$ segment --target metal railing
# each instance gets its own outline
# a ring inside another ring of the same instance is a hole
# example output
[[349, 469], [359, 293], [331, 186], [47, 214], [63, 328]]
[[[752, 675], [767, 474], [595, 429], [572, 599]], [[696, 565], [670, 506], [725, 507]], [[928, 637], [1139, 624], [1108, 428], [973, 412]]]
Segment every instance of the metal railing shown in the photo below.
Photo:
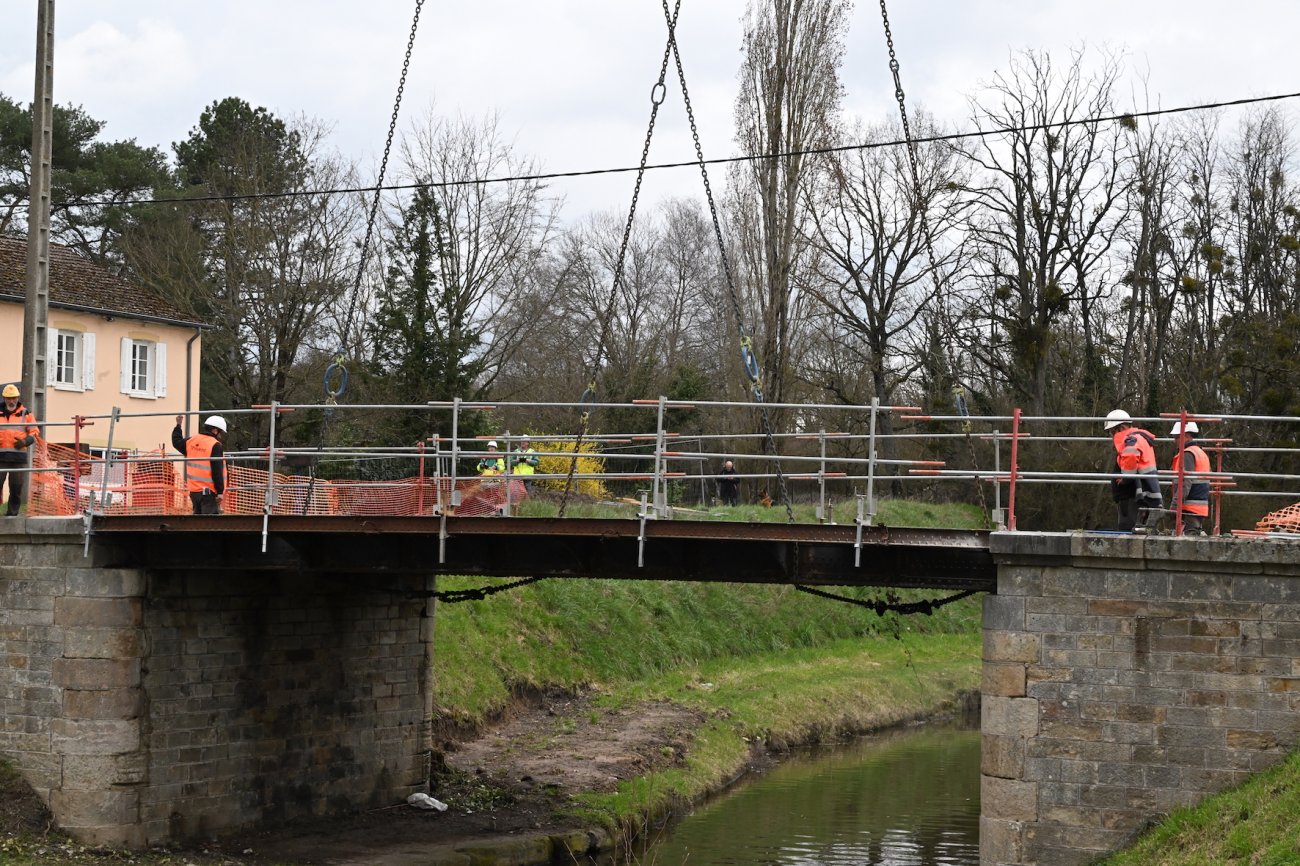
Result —
[[[227, 417], [259, 416], [266, 428], [266, 446], [226, 453], [230, 465], [265, 465], [264, 487], [256, 491], [261, 507], [264, 547], [270, 518], [285, 501], [309, 502], [318, 465], [343, 460], [409, 463], [417, 483], [415, 513], [439, 518], [440, 559], [444, 559], [448, 517], [463, 511], [468, 481], [486, 482], [464, 472], [464, 463], [483, 456], [482, 443], [491, 437], [501, 441], [505, 473], [498, 482], [500, 513], [513, 516], [522, 501], [512, 481], [546, 484], [568, 479], [621, 489], [649, 483], [636, 514], [641, 521], [674, 517], [673, 486], [699, 484], [701, 504], [709, 507], [708, 487], [720, 478], [708, 463], [729, 458], [746, 461], [750, 468], [733, 476], [737, 481], [768, 485], [779, 479], [775, 457], [760, 452], [765, 433], [717, 432], [718, 425], [697, 424], [697, 433], [669, 430], [670, 415], [743, 414], [753, 409], [749, 402], [682, 402], [663, 398], [616, 403], [446, 401], [423, 404], [278, 404], [220, 412]], [[856, 499], [854, 522], [860, 528], [876, 522], [878, 484], [953, 481], [992, 486], [991, 524], [1017, 530], [1017, 491], [1026, 484], [1095, 485], [1115, 479], [1117, 471], [1063, 471], [1021, 466], [1025, 443], [1111, 443], [1108, 435], [1060, 435], [1054, 425], [1101, 425], [1102, 417], [1026, 416], [1018, 409], [1006, 416], [924, 415], [916, 407], [873, 404], [866, 405], [810, 404], [768, 404], [793, 416], [796, 430], [775, 434], [786, 481], [796, 483], [814, 507], [814, 521], [834, 522], [828, 503], [836, 493]], [[284, 444], [279, 429], [286, 413], [314, 411], [335, 413], [389, 411], [450, 413], [450, 434], [406, 446], [334, 447]], [[79, 503], [84, 458], [97, 491], [85, 504], [86, 519], [110, 512], [116, 488], [127, 486], [125, 468], [133, 463], [180, 463], [176, 476], [184, 490], [184, 455], [129, 455], [113, 448], [115, 429], [123, 418], [174, 417], [179, 413], [123, 413], [117, 407], [107, 416], [78, 416], [68, 423], [45, 423], [46, 428], [72, 427], [74, 501]], [[546, 409], [572, 413], [617, 409], [623, 419], [645, 413], [646, 423], [628, 432], [587, 434], [583, 440], [590, 453], [575, 453], [572, 433], [529, 433], [537, 455], [555, 469], [526, 476], [516, 473], [521, 432], [462, 436], [462, 423], [468, 413], [534, 414]], [[1300, 454], [1300, 449], [1275, 446], [1237, 446], [1230, 437], [1198, 440], [1218, 463], [1212, 473], [1188, 474], [1181, 463], [1156, 475], [1172, 486], [1175, 532], [1182, 532], [1183, 490], [1188, 479], [1211, 485], [1217, 535], [1223, 496], [1287, 497], [1300, 502], [1300, 474], [1224, 470], [1225, 455]], [[1132, 420], [1136, 423], [1258, 424], [1299, 423], [1293, 416], [1222, 415], [1204, 416], [1181, 412]], [[966, 440], [974, 462], [977, 442], [988, 457], [989, 465], [954, 468], [924, 453], [953, 440]], [[81, 429], [100, 420], [108, 422], [103, 460], [82, 457]], [[312, 463], [310, 481], [287, 480], [278, 470], [287, 461]], [[881, 456], [890, 445], [907, 445], [914, 456]], [[591, 459], [593, 471], [568, 471], [570, 461]], [[827, 417], [842, 419], [850, 430], [826, 430]], [[181, 416], [206, 416], [208, 412], [181, 412]], [[49, 472], [49, 465], [26, 471]]]

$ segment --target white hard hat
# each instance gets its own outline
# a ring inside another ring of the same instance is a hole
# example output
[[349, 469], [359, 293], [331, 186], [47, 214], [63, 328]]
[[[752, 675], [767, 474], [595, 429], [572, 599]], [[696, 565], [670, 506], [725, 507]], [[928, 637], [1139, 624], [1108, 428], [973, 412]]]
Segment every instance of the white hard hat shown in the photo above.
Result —
[[1131, 416], [1125, 410], [1117, 409], [1108, 413], [1105, 420], [1104, 429], [1109, 430], [1131, 420]]
[[[1188, 421], [1186, 427], [1186, 432], [1190, 434], [1200, 433], [1197, 423], [1194, 421]], [[1172, 427], [1170, 434], [1175, 436], [1180, 434], [1182, 431], [1182, 427], [1181, 422], [1175, 422]]]
[[204, 423], [204, 426], [218, 429], [225, 433], [228, 430], [226, 421], [221, 415], [214, 415], [208, 417]]
[[494, 448], [498, 447], [498, 443], [494, 440], [490, 440], [488, 443], [488, 447]]

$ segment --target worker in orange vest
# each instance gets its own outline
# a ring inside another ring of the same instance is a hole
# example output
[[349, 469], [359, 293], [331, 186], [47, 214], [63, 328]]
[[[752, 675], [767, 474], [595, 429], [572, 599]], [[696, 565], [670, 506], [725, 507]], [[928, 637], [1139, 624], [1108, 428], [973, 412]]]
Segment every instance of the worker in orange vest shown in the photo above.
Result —
[[1181, 502], [1183, 535], [1206, 535], [1203, 526], [1209, 514], [1209, 498], [1210, 486], [1206, 474], [1211, 471], [1210, 460], [1207, 454], [1194, 440], [1200, 429], [1195, 421], [1188, 421], [1185, 430], [1180, 422], [1175, 422], [1171, 430], [1171, 435], [1177, 438], [1176, 454], [1171, 468], [1177, 473], [1180, 460], [1183, 466], [1184, 476]]
[[1163, 505], [1159, 484], [1157, 463], [1154, 448], [1155, 437], [1149, 432], [1133, 425], [1129, 413], [1121, 409], [1110, 411], [1106, 417], [1104, 429], [1111, 433], [1121, 477], [1112, 480], [1112, 497], [1118, 507], [1118, 529], [1124, 531], [1144, 530], [1157, 520]]
[[227, 431], [227, 424], [221, 415], [209, 416], [203, 424], [200, 433], [190, 437], [184, 437], [182, 429], [183, 417], [178, 414], [172, 436], [172, 444], [175, 449], [186, 456], [185, 467], [188, 489], [193, 506], [193, 514], [220, 514], [225, 485], [223, 441]]
[[21, 505], [25, 486], [28, 450], [38, 440], [39, 432], [34, 416], [20, 401], [20, 391], [16, 384], [5, 385], [0, 394], [3, 398], [3, 405], [0, 409], [0, 488], [7, 480], [9, 493], [6, 516], [17, 516]]

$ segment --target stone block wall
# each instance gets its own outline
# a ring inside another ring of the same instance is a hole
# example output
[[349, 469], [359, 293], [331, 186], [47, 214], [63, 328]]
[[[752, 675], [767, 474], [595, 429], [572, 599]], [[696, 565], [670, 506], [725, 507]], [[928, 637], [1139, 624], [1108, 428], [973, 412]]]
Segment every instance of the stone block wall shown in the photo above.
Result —
[[998, 595], [986, 597], [984, 612], [981, 861], [985, 866], [1080, 865], [1127, 844], [1142, 829], [1175, 808], [1239, 784], [1251, 774], [1283, 759], [1300, 737], [1300, 545], [1283, 542], [1097, 535], [998, 533], [991, 540], [999, 568]]
[[396, 803], [426, 783], [430, 747], [432, 626], [424, 599], [411, 592], [429, 589], [428, 578], [396, 575], [357, 576], [146, 571], [114, 567], [116, 552], [96, 540], [85, 559], [80, 521], [43, 518], [5, 520], [0, 528], [0, 755], [13, 762], [49, 805], [60, 827], [87, 843], [136, 846], [191, 839], [303, 817]]
[[148, 705], [148, 727], [142, 734], [149, 759], [149, 789], [141, 801], [140, 821], [146, 841], [203, 837], [229, 828], [276, 824], [292, 819], [395, 804], [427, 783], [430, 742], [430, 643], [425, 640], [424, 600], [409, 593], [425, 589], [424, 579], [387, 576], [254, 575], [196, 571], [152, 574], [143, 623], [150, 643], [141, 678]]

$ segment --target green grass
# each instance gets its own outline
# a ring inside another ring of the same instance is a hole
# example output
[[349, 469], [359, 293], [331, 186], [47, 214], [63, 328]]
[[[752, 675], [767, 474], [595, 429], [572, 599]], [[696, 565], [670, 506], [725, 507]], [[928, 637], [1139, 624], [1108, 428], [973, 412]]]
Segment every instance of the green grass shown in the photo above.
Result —
[[[505, 706], [519, 687], [622, 687], [700, 665], [809, 648], [846, 640], [892, 640], [896, 627], [903, 634], [976, 634], [980, 624], [980, 602], [977, 596], [943, 607], [928, 617], [880, 617], [866, 608], [810, 596], [787, 586], [633, 581], [552, 579], [475, 602], [439, 606], [435, 631], [435, 703], [444, 717], [470, 723], [480, 722]], [[440, 578], [440, 590], [484, 585], [483, 579]], [[883, 590], [835, 588], [836, 593], [860, 599], [877, 599]], [[903, 601], [935, 596], [917, 591], [897, 591]]]
[[958, 690], [978, 688], [980, 674], [980, 639], [977, 632], [958, 634], [906, 635], [902, 640], [840, 641], [822, 646], [736, 659], [721, 659], [647, 680], [623, 691], [608, 700], [669, 699], [699, 708], [710, 718], [693, 742], [685, 765], [621, 783], [613, 794], [588, 794], [577, 797], [576, 815], [613, 826], [636, 826], [644, 816], [661, 814], [675, 798], [692, 800], [720, 788], [746, 765], [756, 744], [780, 749], [792, 744], [828, 741], [927, 715], [949, 703]]
[[1254, 776], [1239, 788], [1209, 798], [1197, 806], [1175, 811], [1130, 847], [1101, 861], [1097, 866], [1297, 866], [1300, 862], [1300, 752], [1278, 766]]
[[[439, 605], [435, 633], [435, 702], [443, 716], [470, 723], [479, 722], [505, 706], [516, 688], [626, 684], [718, 659], [741, 658], [815, 646], [851, 638], [892, 637], [896, 630], [913, 629], [917, 633], [975, 633], [980, 628], [980, 600], [976, 597], [942, 608], [929, 617], [879, 617], [862, 607], [813, 597], [787, 586], [552, 579], [476, 602]], [[972, 528], [982, 523], [978, 506], [881, 500], [878, 518], [893, 526]], [[785, 520], [784, 509], [743, 506], [714, 510], [731, 519]], [[574, 516], [611, 516], [594, 513], [603, 507], [626, 518], [630, 509], [576, 502], [565, 512]], [[463, 589], [492, 583], [478, 578], [440, 578], [439, 590]], [[554, 515], [555, 503], [532, 499], [524, 503], [526, 516]], [[838, 594], [863, 599], [883, 597], [884, 590], [830, 588]], [[944, 594], [897, 591], [900, 600], [914, 600]], [[855, 505], [846, 501], [837, 508], [836, 519], [851, 518]], [[811, 519], [812, 506], [801, 506]]]
[[[898, 527], [973, 529], [988, 528], [979, 506], [959, 503], [930, 503], [901, 500], [882, 499], [877, 501], [877, 512], [874, 523]], [[690, 504], [674, 507], [674, 519], [746, 522], [787, 522], [786, 510], [778, 503], [768, 507], [753, 504], [704, 508]], [[572, 502], [566, 506], [565, 517], [584, 518], [636, 518], [639, 508], [639, 503], [619, 499], [602, 502]], [[558, 510], [558, 504], [551, 499], [531, 498], [516, 506], [515, 515], [523, 517], [555, 517]], [[853, 525], [858, 507], [855, 500], [832, 502], [830, 518], [832, 523]], [[816, 505], [797, 502], [792, 508], [797, 523], [816, 523]]]

